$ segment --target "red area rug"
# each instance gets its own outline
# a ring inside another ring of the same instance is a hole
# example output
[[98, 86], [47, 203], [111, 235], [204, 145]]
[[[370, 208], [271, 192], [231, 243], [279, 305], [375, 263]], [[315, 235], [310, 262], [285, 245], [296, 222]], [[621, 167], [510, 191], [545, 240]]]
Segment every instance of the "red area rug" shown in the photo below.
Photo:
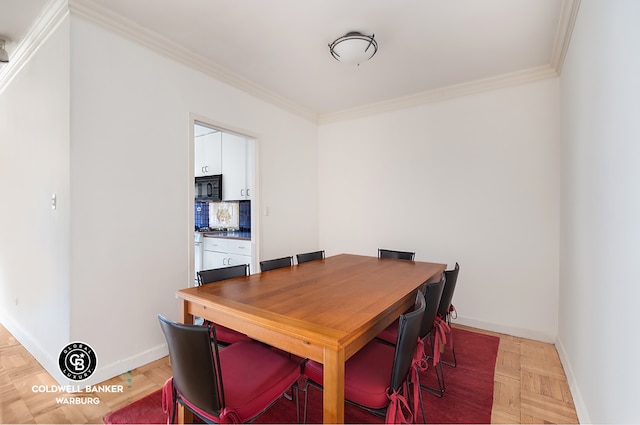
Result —
[[[499, 338], [459, 329], [453, 329], [458, 365], [456, 369], [445, 366], [446, 393], [441, 399], [423, 391], [423, 396], [427, 423], [490, 423], [493, 400], [494, 372], [499, 342]], [[153, 424], [166, 423], [167, 419], [161, 408], [161, 391], [159, 390], [133, 403], [123, 407], [105, 416], [103, 420], [105, 424]], [[296, 415], [295, 402], [281, 399], [268, 411], [253, 423], [296, 423]], [[346, 403], [345, 408], [345, 423], [383, 423], [384, 420]], [[322, 423], [322, 393], [314, 388], [310, 388], [307, 423]], [[434, 370], [430, 368], [421, 374], [421, 383], [436, 387]], [[450, 351], [444, 353], [443, 360], [450, 360]], [[422, 422], [421, 415], [416, 422]]]

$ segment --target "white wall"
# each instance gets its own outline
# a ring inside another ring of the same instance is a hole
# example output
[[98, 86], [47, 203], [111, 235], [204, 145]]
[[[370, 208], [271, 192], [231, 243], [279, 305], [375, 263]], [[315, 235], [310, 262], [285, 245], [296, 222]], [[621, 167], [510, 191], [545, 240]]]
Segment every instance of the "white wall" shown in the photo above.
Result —
[[188, 251], [193, 244], [189, 224], [194, 202], [187, 197], [189, 188], [193, 183], [189, 167], [192, 150], [189, 129], [190, 114], [207, 117], [232, 129], [244, 129], [257, 137], [260, 177], [260, 201], [270, 207], [270, 215], [262, 218], [262, 258], [268, 258], [317, 248], [316, 126], [156, 53], [80, 18], [72, 17], [71, 184], [73, 192], [71, 250], [71, 337], [93, 343], [102, 363], [104, 376], [122, 372], [157, 357], [165, 346], [156, 318], [157, 312], [176, 319], [179, 307], [173, 292], [190, 284]]
[[606, 423], [640, 423], [637, 386], [640, 379], [640, 343], [635, 333], [640, 320], [638, 304], [640, 297], [640, 262], [637, 257], [640, 252], [640, 122], [638, 115], [640, 108], [640, 25], [640, 2], [623, 0], [602, 2], [582, 1], [561, 81], [562, 90], [564, 135], [563, 140], [563, 194], [559, 336], [558, 347], [568, 375], [581, 422]]
[[[69, 21], [65, 19], [37, 50], [29, 61], [0, 95], [0, 194], [2, 198], [0, 209], [0, 320], [41, 363], [54, 377], [62, 378], [58, 368], [58, 353], [69, 340], [69, 250], [70, 204], [69, 167]], [[53, 193], [57, 195], [58, 205], [56, 210], [52, 210], [50, 202]]]
[[559, 145], [558, 79], [552, 79], [349, 121], [322, 125], [319, 130], [320, 244], [329, 255], [341, 252], [376, 255], [378, 247], [416, 251], [416, 260], [448, 263], [450, 268], [458, 260], [461, 270], [454, 302], [463, 323], [554, 342], [557, 332], [559, 209], [558, 167]]
[[[234, 130], [243, 130], [257, 138], [259, 192], [252, 202], [271, 207], [269, 217], [259, 217], [261, 237], [258, 251], [263, 259], [317, 248], [317, 126], [280, 109], [73, 15], [51, 37], [0, 96], [1, 141], [2, 237], [0, 241], [0, 288], [3, 323], [58, 380], [64, 382], [57, 365], [58, 352], [67, 342], [81, 340], [94, 347], [98, 357], [98, 370], [85, 384], [93, 384], [167, 354], [156, 316], [158, 312], [175, 319], [179, 311], [174, 292], [190, 284], [193, 200], [188, 197], [193, 184], [191, 167], [193, 150], [190, 134], [192, 116], [203, 117]], [[50, 210], [51, 193], [58, 194], [58, 210]]]

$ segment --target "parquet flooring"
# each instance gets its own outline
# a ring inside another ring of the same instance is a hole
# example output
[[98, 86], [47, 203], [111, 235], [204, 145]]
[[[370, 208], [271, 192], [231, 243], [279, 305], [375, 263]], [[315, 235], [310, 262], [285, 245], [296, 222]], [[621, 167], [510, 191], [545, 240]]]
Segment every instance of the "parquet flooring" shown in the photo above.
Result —
[[[33, 393], [32, 385], [58, 385], [53, 379], [4, 327], [0, 325], [0, 424], [48, 423], [101, 424], [103, 415], [144, 396], [160, 387], [172, 373], [167, 357], [108, 380], [104, 385], [124, 385], [125, 393], [100, 393], [94, 394], [101, 401], [96, 405], [73, 405], [57, 404], [55, 396], [50, 393]], [[472, 330], [500, 337], [499, 351], [496, 363], [492, 423], [500, 424], [513, 423], [578, 423], [577, 417], [566, 377], [554, 345], [506, 335], [473, 329]]]

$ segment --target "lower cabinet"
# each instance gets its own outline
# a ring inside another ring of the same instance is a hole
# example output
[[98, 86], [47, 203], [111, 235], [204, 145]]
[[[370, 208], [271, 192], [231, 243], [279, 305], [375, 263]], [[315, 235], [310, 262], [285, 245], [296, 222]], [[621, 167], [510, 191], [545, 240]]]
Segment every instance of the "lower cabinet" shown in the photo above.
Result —
[[205, 237], [203, 245], [203, 269], [211, 269], [243, 264], [251, 264], [251, 242], [247, 240], [217, 238]]

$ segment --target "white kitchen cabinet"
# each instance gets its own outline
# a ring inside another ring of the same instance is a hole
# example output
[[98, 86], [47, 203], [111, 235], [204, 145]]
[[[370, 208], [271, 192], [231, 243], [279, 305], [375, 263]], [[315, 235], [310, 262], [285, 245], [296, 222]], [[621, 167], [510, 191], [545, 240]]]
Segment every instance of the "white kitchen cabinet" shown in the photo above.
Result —
[[218, 131], [206, 134], [201, 136], [195, 137], [194, 146], [194, 175], [197, 177], [222, 174], [222, 133]]
[[218, 268], [242, 264], [251, 264], [251, 241], [238, 239], [230, 239], [209, 237], [205, 237], [203, 244], [203, 265], [204, 269]]
[[227, 254], [218, 252], [208, 251], [203, 251], [203, 264], [204, 270], [206, 270], [224, 267], [226, 266]]
[[244, 255], [251, 256], [251, 243], [249, 240], [233, 239], [228, 239], [228, 247], [227, 249], [229, 253], [234, 254]]
[[231, 266], [243, 264], [251, 264], [251, 256], [232, 254], [228, 254], [228, 256], [226, 262], [228, 266]]
[[252, 173], [249, 171], [251, 167], [251, 161], [249, 145], [250, 141], [242, 137], [227, 133], [222, 133], [222, 163], [223, 185], [223, 200], [246, 200], [251, 199], [251, 189], [250, 185]]

